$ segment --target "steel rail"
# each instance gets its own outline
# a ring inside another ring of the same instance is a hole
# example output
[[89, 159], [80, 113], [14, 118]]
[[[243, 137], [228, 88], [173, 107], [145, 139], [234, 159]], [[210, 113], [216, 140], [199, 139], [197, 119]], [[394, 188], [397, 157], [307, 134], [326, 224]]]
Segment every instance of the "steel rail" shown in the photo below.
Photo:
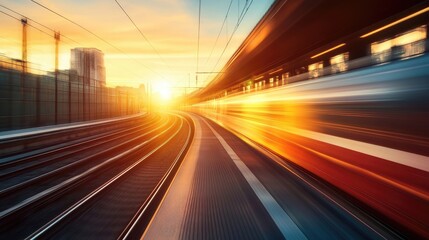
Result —
[[[67, 171], [73, 168], [84, 164], [96, 158], [115, 151], [117, 149], [121, 149], [122, 147], [139, 140], [147, 135], [156, 131], [162, 128], [168, 124], [165, 124], [146, 132], [143, 134], [133, 138], [120, 143], [113, 148], [106, 149], [86, 157], [67, 165], [58, 168], [54, 170], [38, 176], [34, 178], [23, 181], [15, 185], [8, 187], [4, 189], [0, 190], [0, 197], [5, 196], [9, 194], [14, 193], [18, 190], [42, 181], [59, 174]], [[1, 213], [0, 218], [1, 220]]]
[[[124, 138], [136, 134], [136, 132], [142, 132], [152, 127], [158, 122], [153, 122], [143, 126], [138, 126], [131, 128], [124, 129], [99, 135], [90, 139], [74, 143], [66, 146], [53, 149], [49, 151], [43, 152], [16, 160], [13, 164], [7, 165], [7, 168], [4, 165], [0, 167], [0, 171], [5, 171], [4, 173], [0, 173], [0, 180], [13, 177], [21, 173], [27, 172], [42, 166], [46, 166], [50, 163], [54, 162], [56, 163], [70, 156], [78, 154], [92, 148], [100, 146], [104, 144], [113, 142], [119, 139]], [[16, 170], [7, 172], [5, 170], [16, 167], [20, 165], [24, 165], [28, 164], [27, 166], [23, 166]], [[36, 160], [43, 158], [40, 162]], [[46, 158], [50, 156], [55, 156], [47, 159]], [[102, 139], [107, 139], [103, 143]], [[79, 149], [72, 150], [76, 148]]]
[[[29, 207], [36, 205], [41, 202], [45, 199], [48, 198], [54, 194], [63, 190], [67, 190], [71, 186], [88, 177], [95, 172], [108, 165], [130, 154], [161, 136], [170, 129], [171, 129], [174, 124], [166, 129], [147, 140], [141, 143], [136, 145], [129, 149], [121, 152], [118, 154], [87, 170], [75, 176], [63, 181], [60, 183], [34, 195], [31, 197], [26, 199], [11, 207], [0, 212], [0, 221], [12, 216], [18, 212]], [[150, 131], [153, 132], [159, 129], [159, 128]], [[162, 126], [162, 127], [166, 127], [167, 123]], [[8, 189], [9, 192], [14, 190]], [[122, 146], [123, 144], [119, 145]]]
[[[24, 239], [37, 239], [42, 237], [50, 231], [54, 229], [64, 220], [73, 214], [77, 211], [87, 203], [101, 194], [105, 191], [117, 181], [123, 177], [133, 169], [137, 166], [143, 162], [173, 139], [180, 131], [183, 125], [183, 119], [180, 119], [180, 127], [176, 130], [174, 134], [170, 135], [167, 140], [166, 140], [137, 161], [106, 182], [95, 190], [90, 193], [63, 212], [46, 224]], [[160, 135], [164, 134], [171, 129], [175, 125], [173, 124], [167, 129], [163, 131]]]
[[[68, 141], [74, 137], [77, 137], [86, 134], [89, 132], [99, 131], [99, 129], [116, 128], [118, 124], [128, 123], [128, 122], [137, 120], [142, 116], [136, 116], [123, 119], [106, 120], [101, 122], [85, 123], [77, 125], [66, 126], [49, 129], [34, 129], [34, 131], [14, 134], [0, 135], [0, 159], [8, 158], [15, 154], [25, 151], [31, 152], [38, 148], [35, 143], [45, 142], [49, 139], [51, 140], [48, 144], [59, 144]], [[10, 149], [10, 152], [5, 152], [5, 149]], [[16, 145], [20, 143], [20, 147]]]
[[131, 239], [132, 233], [138, 225], [143, 216], [147, 215], [146, 213], [152, 204], [154, 204], [161, 193], [161, 190], [172, 182], [167, 180], [175, 174], [184, 156], [185, 152], [189, 147], [192, 141], [193, 133], [192, 127], [189, 120], [185, 119], [189, 127], [188, 135], [187, 136], [186, 141], [182, 148], [176, 157], [172, 164], [145, 201], [141, 206], [134, 216], [120, 235], [117, 239], [120, 240]]
[[[98, 139], [104, 136], [107, 136], [115, 132], [119, 132], [128, 130], [128, 125], [135, 125], [136, 119], [126, 119], [128, 120], [118, 123], [110, 123], [116, 125], [120, 124], [125, 126], [121, 126], [116, 129], [112, 129], [107, 132], [103, 132], [94, 136], [89, 136], [82, 139], [78, 139], [67, 142], [61, 143], [51, 146], [33, 150], [28, 152], [0, 158], [1, 162], [0, 165], [0, 169], [8, 167], [13, 167], [22, 163], [23, 162], [27, 161], [26, 159], [34, 157], [39, 157], [37, 156], [44, 157], [49, 156], [50, 153], [54, 153], [57, 151], [61, 151], [66, 148], [70, 146], [82, 144], [84, 140], [85, 141], [90, 141], [93, 139]], [[153, 121], [154, 117], [153, 115], [146, 117], [149, 119], [140, 119], [136, 121], [146, 121], [148, 122]], [[92, 128], [100, 128], [104, 129], [106, 127], [105, 125], [101, 126], [96, 125]], [[80, 127], [73, 130], [77, 132], [79, 131], [83, 131]], [[8, 159], [7, 162], [3, 160]], [[126, 130], [122, 129], [126, 127]], [[24, 141], [27, 139], [21, 139]]]

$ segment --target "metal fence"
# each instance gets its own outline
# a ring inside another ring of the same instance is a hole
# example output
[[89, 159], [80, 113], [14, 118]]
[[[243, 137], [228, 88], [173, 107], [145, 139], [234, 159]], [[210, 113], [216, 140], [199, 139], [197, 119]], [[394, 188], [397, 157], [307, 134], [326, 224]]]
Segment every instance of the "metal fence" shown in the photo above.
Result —
[[91, 120], [121, 116], [138, 113], [143, 109], [144, 97], [145, 95], [143, 89], [119, 87], [117, 88], [109, 88], [101, 85], [96, 81], [92, 79], [85, 79], [73, 71], [59, 71], [56, 78], [56, 72], [49, 72], [42, 74], [36, 69], [25, 69], [19, 61], [8, 59], [0, 59], [0, 131], [57, 124]]

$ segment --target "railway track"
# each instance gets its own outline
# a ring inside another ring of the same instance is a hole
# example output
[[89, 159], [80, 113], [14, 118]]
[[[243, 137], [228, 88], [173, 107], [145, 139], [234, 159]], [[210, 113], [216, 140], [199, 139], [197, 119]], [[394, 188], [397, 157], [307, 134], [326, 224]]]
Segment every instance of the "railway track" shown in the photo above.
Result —
[[143, 228], [170, 181], [189, 145], [193, 134], [193, 126], [190, 120], [182, 116], [170, 114], [151, 118], [146, 123], [123, 130], [105, 134], [60, 148], [19, 159], [13, 164], [0, 165], [0, 178], [2, 182], [0, 190], [0, 213], [1, 237], [17, 238], [64, 237], [106, 238], [110, 239], [136, 236], [135, 226], [139, 226], [137, 233]]
[[[148, 120], [149, 123], [143, 127], [138, 124], [134, 124], [123, 129], [121, 128], [114, 131], [110, 131], [73, 142], [69, 144], [61, 144], [55, 148], [44, 149], [35, 151], [33, 155], [26, 154], [23, 156], [14, 156], [13, 159], [0, 165], [0, 173], [1, 189], [11, 181], [15, 177], [19, 177], [21, 181], [25, 180], [22, 178], [30, 178], [34, 175], [39, 175], [44, 172], [48, 172], [57, 167], [62, 166], [67, 164], [67, 160], [74, 161], [73, 156], [78, 156], [79, 159], [90, 155], [94, 152], [102, 151], [107, 145], [115, 144], [115, 142], [121, 139], [125, 139], [135, 133], [143, 133], [148, 131], [162, 120], [158, 115], [157, 118], [150, 117]], [[28, 174], [34, 171], [34, 174]]]
[[98, 121], [60, 125], [46, 127], [36, 128], [29, 132], [23, 131], [2, 132], [0, 135], [0, 165], [6, 164], [10, 162], [15, 162], [17, 159], [54, 149], [69, 145], [75, 142], [79, 142], [86, 138], [91, 138], [109, 132], [125, 129], [137, 124], [142, 123], [152, 117], [156, 117], [156, 115], [140, 115], [142, 114], [129, 117]]

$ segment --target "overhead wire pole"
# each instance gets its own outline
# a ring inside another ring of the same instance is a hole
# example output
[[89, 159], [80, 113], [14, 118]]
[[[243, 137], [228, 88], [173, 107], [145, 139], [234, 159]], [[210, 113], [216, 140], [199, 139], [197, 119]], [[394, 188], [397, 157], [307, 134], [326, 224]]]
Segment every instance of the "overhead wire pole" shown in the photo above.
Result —
[[[201, 0], [199, 0], [199, 5], [198, 22], [198, 33], [197, 50], [197, 57], [196, 72], [200, 71], [199, 70], [199, 55], [200, 39], [200, 32], [201, 16]], [[198, 87], [198, 75], [196, 75], [196, 87]]]
[[[224, 18], [221, 28], [218, 33], [217, 37], [209, 55], [209, 56], [206, 61], [205, 64], [207, 64], [212, 55], [215, 48], [219, 39], [228, 17], [232, 4], [234, 0], [231, 0], [228, 7], [227, 12]], [[224, 72], [213, 72], [213, 71], [209, 73], [223, 73]], [[208, 82], [207, 81], [208, 76], [207, 75], [204, 82]], [[197, 72], [197, 74], [202, 74], [198, 72]], [[203, 73], [206, 74], [209, 72], [207, 72]], [[239, 2], [238, 0], [237, 2]]]
[[[41, 23], [22, 14], [16, 11], [1, 4], [0, 3], [0, 7], [1, 7], [20, 16], [21, 18], [16, 17], [12, 15], [1, 10], [0, 11], [3, 14], [16, 20], [20, 22], [23, 20], [21, 19], [27, 19], [27, 23], [26, 25], [31, 27], [50, 37], [52, 37], [52, 33], [49, 33], [34, 25], [31, 23], [35, 23], [44, 28], [49, 30], [54, 33], [54, 37], [57, 31]], [[65, 42], [64, 41], [64, 37], [65, 38], [79, 45], [83, 45], [75, 40], [62, 34], [61, 35], [61, 41]], [[159, 75], [159, 74], [141, 63], [136, 61], [138, 63], [146, 68], [147, 68], [156, 74]], [[61, 17], [65, 18], [59, 14], [52, 11], [51, 10], [44, 7], [46, 9]], [[126, 55], [128, 55], [118, 48], [115, 49]], [[136, 77], [140, 78], [142, 77], [137, 74], [136, 74], [131, 71]], [[69, 107], [69, 121], [71, 121], [70, 118], [71, 115], [70, 110], [70, 104]], [[77, 24], [69, 19], [65, 19], [67, 20], [74, 24]], [[22, 81], [25, 81], [23, 80], [25, 76], [23, 74], [22, 76]], [[78, 25], [78, 24], [76, 25], [82, 28], [82, 26]], [[84, 29], [85, 31], [89, 31], [88, 29]], [[111, 43], [110, 46], [115, 47]], [[56, 105], [55, 110], [58, 109]], [[28, 22], [29, 19], [32, 22]], [[56, 66], [55, 70], [58, 69]], [[70, 82], [69, 84], [69, 89], [70, 87]], [[68, 45], [70, 44], [65, 43]], [[54, 98], [57, 99], [57, 97]]]
[[[24, 101], [25, 97], [24, 84], [25, 84], [27, 69], [27, 23], [27, 19], [22, 17], [21, 21], [22, 25], [22, 69], [21, 78], [20, 91], [20, 95], [21, 101]], [[23, 117], [25, 114], [25, 108], [21, 107], [20, 109], [20, 113]], [[21, 116], [20, 121], [23, 121], [23, 119]]]
[[[55, 30], [53, 30], [39, 23], [38, 23], [31, 19], [10, 9], [5, 7], [6, 9], [7, 9], [21, 16], [22, 18], [27, 19], [27, 27], [28, 26], [33, 28], [50, 37], [52, 37], [52, 34], [49, 33], [33, 25], [29, 22], [28, 21], [29, 20], [32, 22], [34, 22], [52, 31], [53, 32], [55, 32]], [[21, 22], [22, 19], [20, 19], [9, 14], [5, 12], [0, 10], [0, 13], [4, 13], [3, 14], [12, 18], [20, 22]], [[72, 41], [75, 41], [72, 39], [68, 38]], [[63, 35], [61, 35], [65, 38], [67, 38]], [[0, 4], [1, 7], [3, 7], [5, 6], [3, 6]]]
[[58, 86], [59, 62], [59, 46], [60, 36], [60, 32], [54, 32], [55, 46], [55, 124], [58, 124]]
[[[58, 124], [58, 92], [59, 58], [59, 47], [60, 35], [59, 31], [56, 31], [39, 22], [27, 17], [24, 15], [5, 6], [0, 4], [0, 7], [4, 8], [22, 17], [21, 20], [15, 17], [0, 10], [0, 12], [10, 17], [20, 21], [23, 25], [22, 58], [22, 66], [23, 70], [21, 81], [21, 94], [24, 94], [23, 88], [24, 90], [25, 75], [27, 71], [27, 26], [33, 27], [35, 29], [51, 37], [53, 35], [29, 23], [28, 20], [37, 24], [53, 32], [55, 41], [55, 59], [54, 78], [55, 76], [54, 83], [54, 120], [55, 124]], [[63, 35], [66, 38], [78, 44], [80, 44], [74, 40]]]
[[[45, 9], [58, 16], [79, 27], [84, 30], [98, 39], [116, 50], [121, 53], [127, 56], [130, 56], [122, 50], [103, 38], [93, 32], [87, 28], [76, 22], [53, 10], [42, 4], [34, 0], [30, 0], [34, 3]], [[140, 65], [159, 76], [164, 79], [166, 78], [161, 74], [138, 61], [132, 57], [129, 57], [133, 60]]]
[[[24, 74], [26, 73], [27, 69], [27, 22], [28, 24], [27, 18], [23, 18], [21, 19], [22, 27], [22, 70]], [[22, 85], [21, 87], [23, 87]]]
[[[57, 31], [37, 21], [7, 7], [1, 4], [0, 3], [0, 7], [4, 8], [22, 17], [23, 18], [27, 18], [30, 22], [27, 23], [27, 25], [37, 30], [46, 35], [51, 37], [53, 35], [39, 28], [32, 24], [30, 23], [35, 23], [49, 30], [54, 33]], [[76, 44], [82, 46], [83, 44], [67, 36], [62, 33], [61, 36], [61, 41], [67, 45], [72, 46], [63, 39], [67, 39]], [[0, 13], [2, 13], [18, 21], [22, 20], [5, 12], [0, 10]], [[135, 77], [140, 78], [141, 78], [141, 76], [130, 69], [128, 69]], [[139, 64], [144, 65], [137, 61], [135, 62]], [[159, 73], [153, 72], [157, 75]]]
[[[59, 50], [60, 33], [47, 26], [11, 9], [5, 6], [0, 4], [0, 6], [22, 17], [21, 19], [13, 16], [0, 10], [0, 12], [22, 23], [22, 20], [23, 19], [26, 19], [26, 26], [29, 26], [33, 28], [50, 37], [52, 37], [52, 34], [45, 31], [37, 27], [32, 24], [33, 22], [53, 32], [55, 41], [55, 67], [54, 71], [55, 75], [54, 84], [55, 91], [54, 114], [54, 120], [56, 125], [58, 122], [58, 80]], [[23, 61], [23, 65], [22, 82], [25, 82], [25, 78], [24, 63], [27, 63], [27, 60]], [[80, 43], [64, 35], [61, 36], [80, 45]], [[71, 122], [70, 118], [71, 114], [71, 102], [69, 102], [69, 122]], [[25, 49], [25, 56], [23, 56], [23, 60], [27, 58], [27, 52]], [[40, 120], [39, 118], [41, 114], [37, 113], [38, 120], [37, 121], [39, 124]], [[70, 98], [70, 88], [71, 86], [69, 81], [69, 100]], [[36, 111], [39, 111], [39, 103], [37, 105]], [[24, 88], [21, 88], [22, 93]], [[30, 19], [31, 23], [27, 21]], [[38, 96], [39, 93], [35, 94]], [[39, 102], [41, 100], [36, 101]]]
[[[103, 38], [96, 34], [92, 31], [80, 24], [74, 21], [55, 11], [38, 2], [34, 0], [30, 0], [34, 3], [45, 9], [58, 16], [79, 27], [84, 30], [98, 39], [116, 50], [121, 53], [127, 56], [130, 56], [122, 50]], [[132, 59], [136, 61], [136, 62], [157, 75], [163, 78], [166, 78], [161, 74], [157, 72], [133, 58]]]

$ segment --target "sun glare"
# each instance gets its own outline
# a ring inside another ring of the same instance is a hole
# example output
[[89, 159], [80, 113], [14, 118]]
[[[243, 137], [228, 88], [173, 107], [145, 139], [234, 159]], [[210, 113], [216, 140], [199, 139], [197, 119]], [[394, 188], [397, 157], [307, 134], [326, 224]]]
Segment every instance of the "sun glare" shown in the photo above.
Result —
[[169, 84], [165, 82], [159, 82], [155, 84], [154, 83], [154, 88], [153, 90], [155, 95], [157, 95], [161, 101], [167, 102], [167, 101], [171, 100], [172, 96], [172, 93], [171, 88]]
[[171, 98], [172, 92], [171, 94], [171, 89], [167, 87], [167, 88], [160, 89], [160, 96], [162, 100], [170, 100]]

